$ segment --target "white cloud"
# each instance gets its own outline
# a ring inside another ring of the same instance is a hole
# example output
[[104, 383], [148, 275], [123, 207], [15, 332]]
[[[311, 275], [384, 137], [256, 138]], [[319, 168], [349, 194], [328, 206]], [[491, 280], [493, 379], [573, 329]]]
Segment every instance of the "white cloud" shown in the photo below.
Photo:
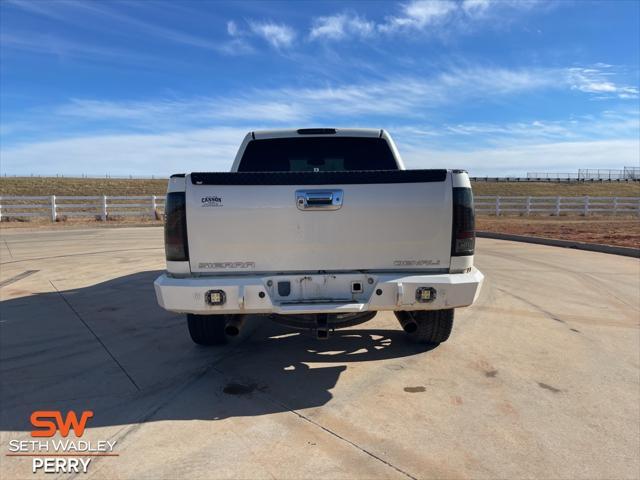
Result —
[[91, 120], [108, 118], [113, 119], [134, 121], [147, 119], [151, 120], [171, 113], [175, 114], [180, 105], [178, 103], [165, 100], [153, 102], [117, 102], [96, 100], [80, 99], [72, 99], [70, 103], [59, 108], [56, 113], [66, 116], [76, 116]]
[[403, 149], [400, 142], [400, 149], [407, 168], [460, 168], [467, 169], [471, 175], [485, 176], [525, 175], [527, 171], [541, 171], [571, 173], [576, 172], [580, 168], [600, 168], [621, 169], [626, 165], [637, 165], [640, 161], [640, 140], [636, 139], [623, 139], [568, 142], [552, 142], [516, 147], [512, 146], [480, 149], [470, 151], [446, 149], [439, 150], [435, 149], [407, 148]]
[[[164, 99], [142, 102], [115, 102], [87, 99], [76, 99], [54, 111], [58, 116], [98, 122], [125, 121], [139, 128], [155, 129], [176, 127], [180, 125], [203, 126], [218, 122], [268, 122], [279, 125], [303, 122], [330, 120], [335, 118], [352, 119], [370, 115], [381, 117], [403, 116], [415, 122], [427, 116], [430, 110], [471, 101], [488, 103], [525, 92], [559, 90], [573, 88], [573, 72], [567, 69], [513, 69], [478, 67], [452, 69], [429, 77], [399, 76], [376, 81], [311, 88], [252, 89], [233, 96], [217, 97], [200, 97], [184, 99]], [[604, 93], [585, 86], [581, 91], [588, 95], [600, 95]], [[613, 84], [618, 95], [626, 90]]]
[[390, 127], [408, 168], [464, 168], [474, 175], [502, 176], [507, 175], [523, 175], [528, 171], [575, 172], [580, 168], [603, 168], [620, 169], [626, 165], [636, 165], [640, 163], [640, 112], [631, 108], [614, 111], [604, 111], [597, 115], [588, 115], [550, 121], [536, 120], [503, 124], [495, 123], [471, 123], [447, 125], [419, 125]]
[[337, 118], [356, 118], [368, 115], [387, 117], [399, 115], [414, 119], [425, 116], [426, 110], [470, 100], [491, 101], [522, 92], [562, 86], [563, 72], [552, 70], [513, 70], [494, 68], [475, 67], [453, 70], [430, 77], [398, 76], [384, 80], [324, 87], [308, 88], [253, 89], [233, 96], [219, 97], [200, 97], [185, 99], [161, 99], [152, 101], [116, 102], [91, 99], [75, 99], [54, 111], [59, 116], [83, 121], [127, 123], [143, 129], [173, 128], [182, 125], [202, 126], [216, 122], [248, 121], [287, 124]]
[[[249, 129], [212, 128], [180, 132], [140, 135], [123, 134], [82, 137], [26, 144], [2, 149], [1, 173], [53, 175], [61, 174], [164, 175], [180, 172], [201, 171], [225, 171], [229, 169], [241, 140]], [[626, 165], [637, 165], [640, 161], [640, 143], [638, 139], [617, 139], [590, 141], [548, 142], [516, 146], [511, 145], [472, 149], [452, 148], [429, 148], [430, 140], [413, 143], [403, 141], [406, 132], [391, 129], [408, 168], [465, 168], [473, 175], [523, 175], [528, 171], [574, 172], [581, 168], [620, 168]]]
[[220, 43], [217, 47], [217, 50], [221, 53], [227, 55], [243, 55], [255, 53], [255, 49], [245, 40], [241, 38], [234, 38], [228, 41]]
[[619, 89], [615, 85], [610, 82], [589, 82], [591, 83], [586, 83], [582, 85], [576, 87], [582, 91], [587, 92], [599, 93], [602, 92], [615, 92]]
[[227, 24], [227, 33], [231, 36], [238, 36], [240, 32], [239, 31], [237, 24], [233, 21], [228, 21]]
[[515, 11], [527, 11], [537, 7], [541, 7], [546, 5], [547, 8], [553, 8], [553, 4], [544, 0], [463, 0], [461, 4], [461, 8], [464, 13], [471, 17], [482, 18], [492, 11], [503, 14], [508, 10]]
[[265, 122], [288, 122], [301, 120], [307, 116], [305, 110], [296, 105], [294, 99], [287, 100], [285, 93], [274, 94], [257, 100], [250, 95], [225, 98], [201, 97], [178, 100], [159, 100], [143, 102], [118, 102], [98, 100], [76, 99], [56, 110], [56, 114], [63, 117], [74, 117], [81, 120], [112, 122], [110, 121], [126, 122], [131, 126], [149, 129], [172, 129], [180, 125], [209, 124], [217, 121], [242, 120]]
[[320, 17], [313, 20], [313, 24], [309, 36], [310, 39], [321, 39], [338, 40], [350, 36], [366, 37], [372, 34], [376, 24], [357, 15], [342, 13], [337, 15]]
[[548, 4], [543, 0], [411, 0], [400, 4], [398, 13], [386, 17], [384, 21], [377, 23], [353, 13], [342, 13], [314, 18], [309, 35], [309, 39], [340, 40], [347, 38], [370, 37], [376, 34], [401, 34], [410, 35], [420, 32], [442, 35], [471, 31], [473, 25], [488, 25], [492, 27], [503, 25], [512, 20], [518, 12], [526, 12], [538, 6]]
[[616, 74], [611, 65], [602, 64], [598, 64], [591, 68], [579, 68], [577, 67], [568, 69], [567, 76], [572, 89], [587, 93], [600, 94], [600, 98], [616, 97], [624, 99], [638, 98], [639, 90], [637, 87], [623, 84], [617, 84], [610, 78]]
[[[167, 27], [154, 23], [148, 22], [104, 6], [108, 3], [92, 2], [72, 2], [65, 5], [67, 5], [95, 16], [101, 19], [105, 18], [109, 18], [118, 22], [134, 26], [138, 32], [144, 33], [168, 41], [172, 42], [210, 50], [219, 50], [216, 42], [206, 37], [195, 35], [192, 33]], [[58, 8], [58, 3], [53, 8]]]
[[[519, 94], [539, 91], [568, 90], [578, 84], [574, 69], [506, 69], [475, 66], [453, 69], [426, 77], [402, 76], [354, 84], [300, 88], [253, 89], [222, 97], [169, 98], [144, 101], [109, 101], [94, 99], [77, 99], [56, 108], [49, 107], [15, 119], [2, 134], [2, 170], [9, 173], [75, 173], [166, 174], [185, 169], [226, 169], [245, 131], [259, 128], [298, 127], [323, 125], [337, 126], [385, 127], [396, 137], [401, 150], [413, 163], [425, 158], [426, 163], [411, 166], [433, 166], [440, 160], [450, 167], [473, 168], [477, 174], [518, 173], [541, 168], [548, 159], [550, 169], [562, 166], [613, 168], [638, 162], [638, 134], [640, 123], [638, 109], [631, 106], [593, 116], [574, 117], [553, 121], [538, 119], [508, 123], [428, 123], [431, 112], [446, 112], [451, 105], [500, 102]], [[613, 74], [601, 80], [612, 84], [616, 89], [580, 83], [583, 96], [621, 95], [625, 88], [614, 81]], [[500, 172], [500, 167], [513, 170]]]
[[345, 22], [346, 18], [342, 13], [338, 15], [323, 17], [319, 17], [313, 21], [314, 26], [312, 28], [309, 35], [311, 39], [323, 38], [332, 39], [340, 39], [346, 36]]
[[464, 123], [437, 125], [415, 124], [409, 126], [389, 126], [396, 134], [403, 144], [413, 147], [423, 145], [426, 141], [432, 146], [456, 145], [459, 149], [472, 148], [499, 147], [503, 148], [554, 142], [569, 142], [601, 140], [615, 138], [637, 138], [640, 127], [640, 113], [632, 109], [623, 109], [616, 111], [604, 111], [599, 114], [565, 118], [561, 120], [534, 120], [523, 122], [491, 123]]
[[254, 34], [260, 36], [276, 49], [277, 49], [290, 47], [294, 42], [296, 35], [295, 31], [290, 27], [284, 24], [278, 24], [270, 22], [261, 22], [253, 21], [249, 23], [251, 29]]
[[106, 46], [102, 46], [84, 42], [70, 41], [55, 35], [31, 33], [10, 33], [2, 32], [0, 36], [0, 43], [4, 54], [11, 50], [53, 56], [63, 58], [78, 58], [91, 61], [122, 62], [129, 64], [134, 63], [138, 65], [153, 65], [162, 60], [161, 58], [139, 53], [129, 50]]
[[492, 0], [464, 0], [462, 3], [462, 8], [464, 12], [468, 15], [483, 15], [492, 5]]
[[255, 49], [251, 44], [247, 38], [250, 33], [240, 27], [236, 22], [231, 20], [227, 22], [227, 33], [231, 39], [221, 42], [216, 49], [221, 53], [227, 55], [243, 55], [255, 53]]
[[390, 32], [407, 29], [415, 29], [419, 30], [425, 27], [442, 21], [459, 8], [455, 2], [447, 0], [414, 0], [401, 6], [401, 13], [396, 16], [389, 17], [385, 23], [379, 25], [380, 30], [386, 32]]
[[59, 173], [71, 175], [80, 173], [123, 175], [168, 175], [174, 173], [190, 171], [224, 171], [229, 169], [241, 140], [246, 133], [245, 129], [216, 128], [158, 134], [136, 135], [126, 134], [89, 136], [19, 145], [2, 150], [2, 173], [52, 175]]
[[[232, 55], [252, 53], [253, 49], [249, 43], [241, 39], [234, 39], [228, 42], [219, 42], [212, 38], [146, 21], [124, 13], [122, 9], [112, 8], [105, 2], [78, 2], [74, 1], [46, 2], [31, 2], [19, 0], [11, 0], [11, 4], [28, 12], [44, 16], [67, 24], [84, 28], [89, 24], [93, 30], [128, 36], [132, 33], [123, 28], [115, 28], [105, 20], [109, 19], [121, 25], [131, 25], [136, 35], [145, 35], [152, 36], [164, 41], [217, 52], [227, 55]], [[101, 47], [71, 42], [31, 33], [18, 41], [10, 38], [9, 47], [18, 49], [63, 55], [89, 57], [95, 52], [92, 58], [113, 57], [117, 59], [143, 57], [135, 52], [136, 42], [126, 42], [133, 46], [120, 53], [112, 47]], [[240, 33], [235, 22], [227, 22], [227, 32], [233, 37]], [[154, 64], [167, 59], [154, 59]]]

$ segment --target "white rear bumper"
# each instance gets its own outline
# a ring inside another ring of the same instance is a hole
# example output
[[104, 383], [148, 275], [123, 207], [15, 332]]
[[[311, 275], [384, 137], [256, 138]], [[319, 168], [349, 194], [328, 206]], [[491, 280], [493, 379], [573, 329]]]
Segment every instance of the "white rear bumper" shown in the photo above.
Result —
[[[169, 311], [199, 314], [254, 313], [301, 314], [316, 313], [341, 313], [390, 310], [435, 310], [470, 306], [478, 296], [484, 277], [480, 271], [473, 267], [469, 273], [453, 274], [446, 273], [422, 275], [400, 274], [371, 274], [365, 273], [266, 275], [218, 276], [177, 278], [164, 274], [157, 278], [154, 285], [159, 305]], [[223, 290], [226, 303], [217, 306], [206, 304], [206, 293], [211, 290]], [[435, 298], [426, 304], [416, 301], [416, 290], [420, 287], [430, 287], [435, 290]], [[290, 295], [279, 295], [278, 282], [290, 282]], [[354, 283], [360, 285], [361, 291], [352, 292]]]

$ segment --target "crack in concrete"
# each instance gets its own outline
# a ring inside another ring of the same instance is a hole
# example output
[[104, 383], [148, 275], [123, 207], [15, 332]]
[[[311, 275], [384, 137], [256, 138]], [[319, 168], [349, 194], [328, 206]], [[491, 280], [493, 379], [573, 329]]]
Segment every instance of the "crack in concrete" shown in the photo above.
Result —
[[329, 434], [350, 445], [365, 454], [393, 469], [399, 473], [413, 480], [417, 480], [417, 477], [416, 477], [381, 457], [345, 437], [313, 420], [299, 412], [291, 408], [286, 404], [280, 401], [271, 395], [264, 393], [270, 400], [282, 407], [294, 415]]
[[61, 292], [60, 292], [50, 279], [49, 282], [54, 289], [67, 306], [89, 331], [100, 344], [103, 348], [129, 380], [138, 391], [142, 391], [138, 385], [132, 377], [126, 370], [123, 365], [119, 362], [113, 354], [95, 332], [75, 309]]
[[9, 252], [10, 258], [13, 258], [13, 256], [10, 248], [6, 240], [7, 239], [3, 239], [5, 246], [8, 252]]
[[0, 283], [0, 288], [7, 286], [27, 277], [34, 274], [39, 272], [41, 270], [28, 270], [12, 277], [1, 282]]
[[[112, 435], [108, 440], [115, 440], [120, 444], [127, 438], [139, 430], [161, 410], [189, 388], [196, 383], [212, 370], [221, 373], [215, 367], [220, 363], [231, 358], [251, 335], [243, 339], [226, 354], [201, 368], [195, 372], [180, 385], [168, 393], [168, 395], [162, 398], [153, 406], [144, 413], [138, 417], [135, 424], [125, 426]], [[101, 458], [96, 458], [92, 461], [98, 470], [97, 465], [101, 464]], [[70, 480], [78, 477], [81, 474], [77, 473], [69, 477]]]
[[567, 322], [559, 318], [550, 312], [530, 301], [518, 295], [512, 293], [506, 290], [501, 288], [497, 288], [497, 290], [518, 300], [530, 306], [554, 321], [566, 324]]
[[151, 247], [149, 248], [145, 248], [123, 249], [102, 251], [90, 252], [79, 253], [75, 254], [59, 255], [46, 257], [28, 258], [24, 259], [5, 262], [1, 262], [0, 265], [4, 265], [16, 263], [20, 263], [29, 261], [44, 260], [73, 257], [79, 256], [92, 255], [123, 252], [140, 251], [159, 250], [163, 250], [165, 247]]
[[384, 464], [405, 476], [413, 480], [417, 480], [418, 478], [396, 466], [390, 462], [380, 457], [354, 442], [346, 438], [326, 427], [318, 423], [295, 410], [289, 408], [282, 404], [286, 408], [291, 412], [303, 420], [317, 427], [342, 441], [347, 443], [362, 452], [376, 460]]

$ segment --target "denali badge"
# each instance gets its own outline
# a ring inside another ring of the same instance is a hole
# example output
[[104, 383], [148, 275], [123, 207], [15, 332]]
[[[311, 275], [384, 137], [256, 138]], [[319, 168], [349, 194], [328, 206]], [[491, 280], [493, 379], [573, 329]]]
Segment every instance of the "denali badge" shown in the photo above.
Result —
[[219, 207], [223, 206], [222, 202], [222, 198], [214, 195], [215, 196], [210, 196], [202, 197], [201, 200], [201, 206], [204, 207]]
[[394, 260], [394, 266], [425, 266], [438, 265], [440, 264], [440, 260], [423, 259], [425, 260]]
[[255, 269], [255, 262], [202, 262], [198, 264], [198, 269]]

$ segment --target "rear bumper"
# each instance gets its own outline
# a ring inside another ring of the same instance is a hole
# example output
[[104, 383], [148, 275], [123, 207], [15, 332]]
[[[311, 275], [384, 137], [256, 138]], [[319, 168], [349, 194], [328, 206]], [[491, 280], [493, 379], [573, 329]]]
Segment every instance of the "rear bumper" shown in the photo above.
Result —
[[[157, 278], [154, 285], [159, 305], [169, 311], [195, 314], [262, 313], [294, 314], [331, 313], [347, 313], [373, 311], [435, 310], [470, 306], [478, 296], [484, 277], [475, 267], [469, 273], [416, 275], [359, 273], [298, 275], [215, 276], [178, 278], [164, 274]], [[206, 293], [211, 290], [222, 290], [225, 295], [225, 304], [215, 306], [206, 303]], [[421, 303], [416, 300], [416, 290], [421, 287], [429, 287], [435, 290], [435, 298], [427, 303]], [[285, 297], [278, 294], [278, 282], [290, 282], [291, 293]], [[360, 283], [361, 291], [352, 292], [354, 284]]]

